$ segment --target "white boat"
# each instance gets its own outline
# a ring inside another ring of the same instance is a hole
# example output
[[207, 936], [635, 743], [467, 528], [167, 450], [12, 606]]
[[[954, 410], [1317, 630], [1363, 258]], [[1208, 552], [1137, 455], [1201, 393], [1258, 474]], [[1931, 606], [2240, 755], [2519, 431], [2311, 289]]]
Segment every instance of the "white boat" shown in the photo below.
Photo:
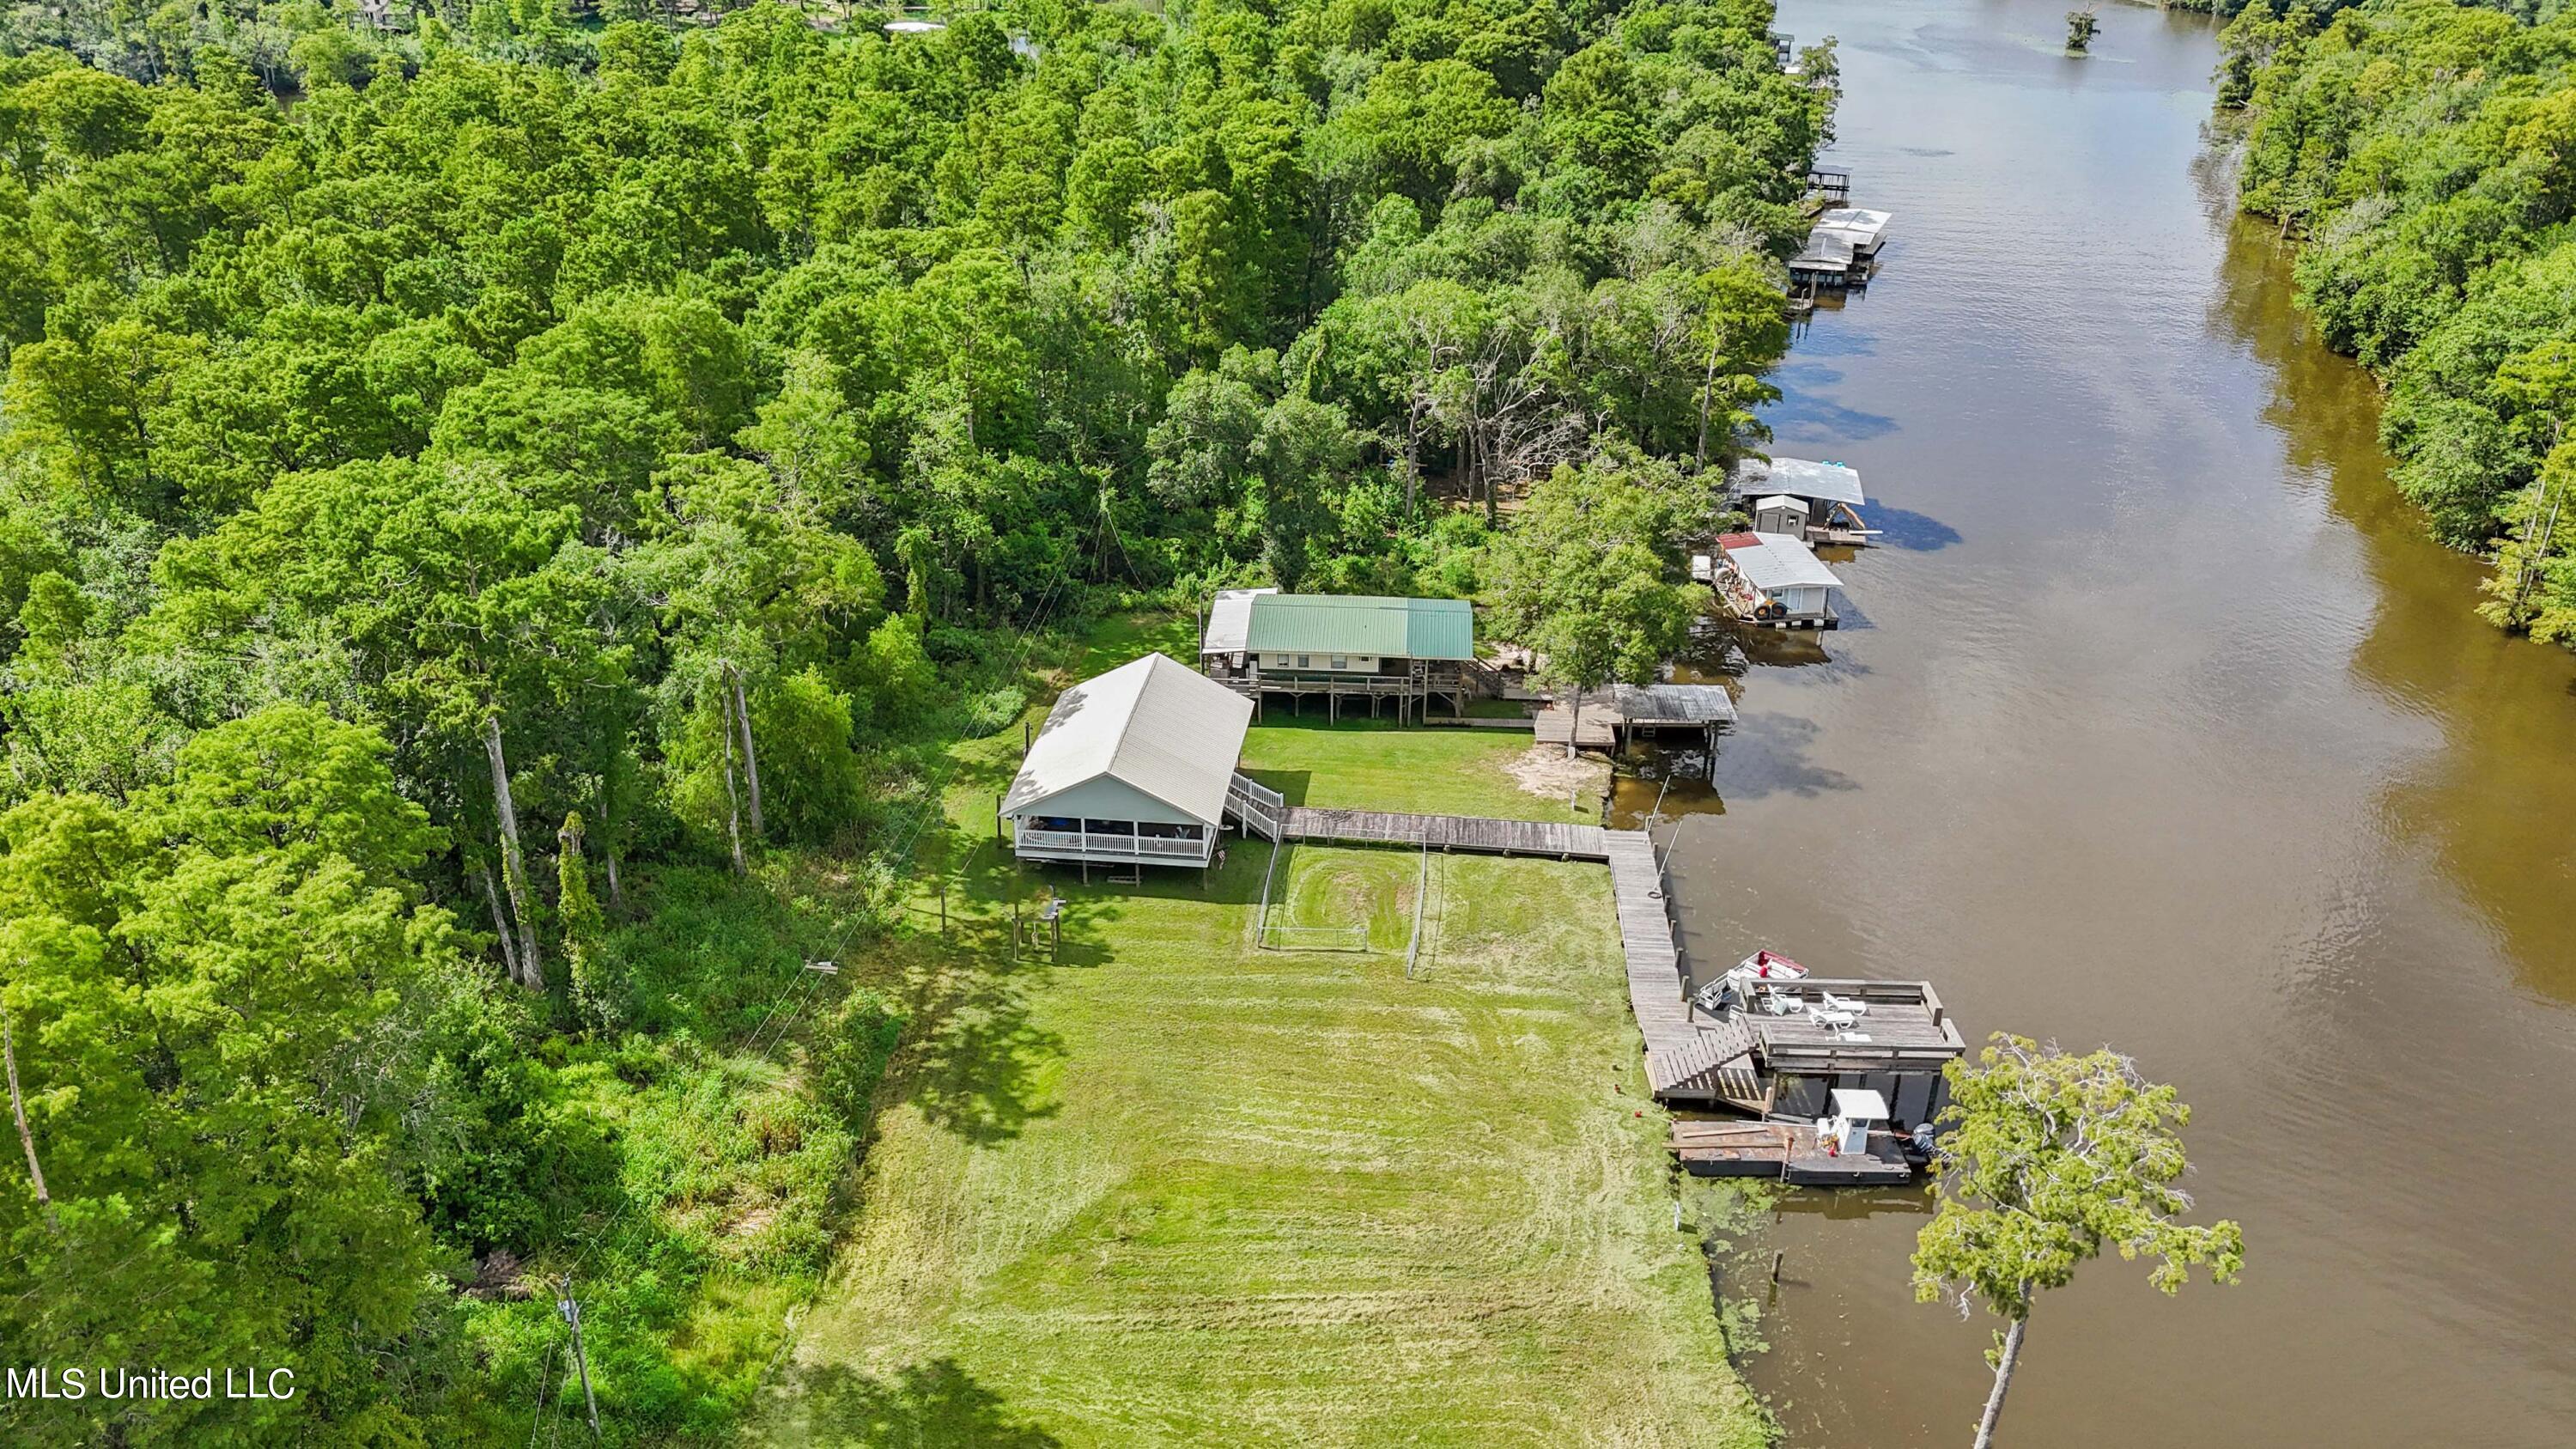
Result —
[[1792, 980], [1805, 978], [1810, 974], [1808, 969], [1793, 960], [1764, 948], [1747, 957], [1727, 974], [1731, 977], [1743, 981], [1764, 980]]

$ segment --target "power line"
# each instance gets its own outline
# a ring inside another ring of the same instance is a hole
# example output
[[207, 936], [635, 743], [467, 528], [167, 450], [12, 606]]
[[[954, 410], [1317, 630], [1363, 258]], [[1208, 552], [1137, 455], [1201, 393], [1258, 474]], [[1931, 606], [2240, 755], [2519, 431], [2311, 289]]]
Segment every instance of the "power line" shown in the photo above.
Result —
[[[749, 1041], [748, 1050], [765, 1053], [778, 1047], [818, 991], [824, 971], [802, 970], [804, 992], [793, 1009], [778, 1024], [773, 1038], [768, 1028], [797, 983], [791, 981], [778, 992]], [[1070, 554], [1061, 563], [1053, 581], [1040, 596], [1038, 607], [1020, 630], [1020, 646], [1010, 672], [1014, 679], [1025, 672], [1034, 651], [1038, 631], [1043, 627], [1073, 569], [1074, 559]], [[643, 1208], [641, 1200], [630, 1196], [624, 1209], [589, 1239], [564, 1277], [566, 1282], [586, 1268], [603, 1243]], [[933, 780], [921, 811], [897, 853], [898, 869], [905, 865], [933, 820], [943, 817], [938, 781]], [[855, 915], [845, 922], [822, 961], [836, 963], [860, 921]], [[559, 1433], [562, 1398], [558, 1394], [555, 1427]], [[543, 1387], [541, 1383], [538, 1413], [543, 1416]], [[549, 1366], [555, 1344], [549, 1344]]]
[[555, 1340], [549, 1339], [537, 1379], [536, 1411], [532, 1421], [529, 1445], [533, 1449], [544, 1420], [544, 1408], [553, 1355], [557, 1346]]

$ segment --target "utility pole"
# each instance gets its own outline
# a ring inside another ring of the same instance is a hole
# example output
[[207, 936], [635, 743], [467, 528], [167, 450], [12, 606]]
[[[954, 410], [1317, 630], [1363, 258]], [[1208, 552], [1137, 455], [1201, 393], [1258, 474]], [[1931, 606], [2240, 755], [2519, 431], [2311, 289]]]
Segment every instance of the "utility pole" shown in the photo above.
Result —
[[563, 1298], [558, 1301], [558, 1311], [570, 1329], [577, 1371], [584, 1391], [589, 1425], [595, 1443], [600, 1441], [601, 1435], [595, 1397], [587, 1372], [579, 1303], [573, 1296], [571, 1279], [568, 1274], [563, 1281]]
[[14, 1119], [25, 1153], [37, 1202], [43, 1210], [50, 1230], [60, 1236], [58, 1214], [51, 1202], [24, 1107], [14, 1055], [13, 1025], [5, 1014], [0, 1014], [0, 1059], [5, 1059], [6, 1077]]

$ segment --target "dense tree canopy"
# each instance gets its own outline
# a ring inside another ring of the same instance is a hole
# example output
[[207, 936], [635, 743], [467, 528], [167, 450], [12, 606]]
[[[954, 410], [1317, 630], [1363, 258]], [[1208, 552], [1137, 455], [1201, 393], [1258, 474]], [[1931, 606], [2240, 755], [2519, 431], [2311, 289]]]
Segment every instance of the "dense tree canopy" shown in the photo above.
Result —
[[2391, 384], [2382, 435], [2399, 459], [2398, 482], [2446, 544], [2498, 553], [2485, 614], [2537, 637], [2576, 642], [2576, 526], [2561, 528], [2572, 465], [2553, 459], [2576, 403], [2561, 356], [2576, 340], [2576, 60], [2576, 17], [2553, 7], [2537, 24], [2500, 10], [2435, 0], [2368, 0], [2320, 28], [2312, 10], [2248, 8], [2228, 30], [2220, 100], [2250, 115], [2240, 193], [2245, 206], [2304, 236], [2298, 280], [2328, 342], [2379, 370]]
[[1183, 598], [1231, 582], [1478, 594], [1536, 551], [1488, 555], [1505, 511], [1615, 531], [1603, 576], [1638, 604], [1608, 667], [1631, 673], [1681, 608], [1668, 512], [1756, 437], [1805, 170], [1831, 121], [1830, 55], [1796, 80], [1774, 64], [1766, 0], [1295, 0], [1265, 7], [1015, 4], [893, 37], [856, 6], [753, 4], [701, 23], [659, 5], [218, 0], [188, 7], [0, 5], [0, 1013], [51, 1196], [0, 1176], [0, 1329], [56, 1359], [292, 1365], [309, 1391], [289, 1403], [57, 1407], [31, 1438], [445, 1443], [513, 1435], [561, 1371], [551, 1274], [586, 1272], [593, 1372], [619, 1438], [723, 1438], [829, 1244], [828, 1213], [897, 1023], [886, 1004], [846, 992], [792, 1074], [760, 1071], [780, 979], [881, 921], [939, 741], [1016, 720], [1027, 634], [1114, 593]]

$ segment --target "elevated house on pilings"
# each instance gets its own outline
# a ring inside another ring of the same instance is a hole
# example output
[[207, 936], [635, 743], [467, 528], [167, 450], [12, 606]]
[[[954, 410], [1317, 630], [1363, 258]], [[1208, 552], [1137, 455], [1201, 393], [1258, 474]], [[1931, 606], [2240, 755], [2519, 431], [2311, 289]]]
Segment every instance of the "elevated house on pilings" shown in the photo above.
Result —
[[997, 813], [1011, 822], [1014, 854], [1020, 859], [1129, 867], [1140, 865], [1204, 866], [1211, 861], [1232, 793], [1252, 788], [1234, 772], [1254, 707], [1248, 700], [1161, 654], [1152, 654], [1075, 685], [1060, 696], [1030, 748]]
[[1255, 702], [1256, 714], [1268, 701], [1285, 696], [1300, 711], [1309, 697], [1321, 697], [1330, 718], [1364, 703], [1373, 718], [1390, 710], [1399, 721], [1462, 716], [1470, 699], [1498, 691], [1502, 684], [1496, 672], [1475, 661], [1473, 608], [1463, 600], [1291, 594], [1264, 589], [1222, 592], [1213, 602], [1202, 637], [1199, 665], [1208, 678]]

